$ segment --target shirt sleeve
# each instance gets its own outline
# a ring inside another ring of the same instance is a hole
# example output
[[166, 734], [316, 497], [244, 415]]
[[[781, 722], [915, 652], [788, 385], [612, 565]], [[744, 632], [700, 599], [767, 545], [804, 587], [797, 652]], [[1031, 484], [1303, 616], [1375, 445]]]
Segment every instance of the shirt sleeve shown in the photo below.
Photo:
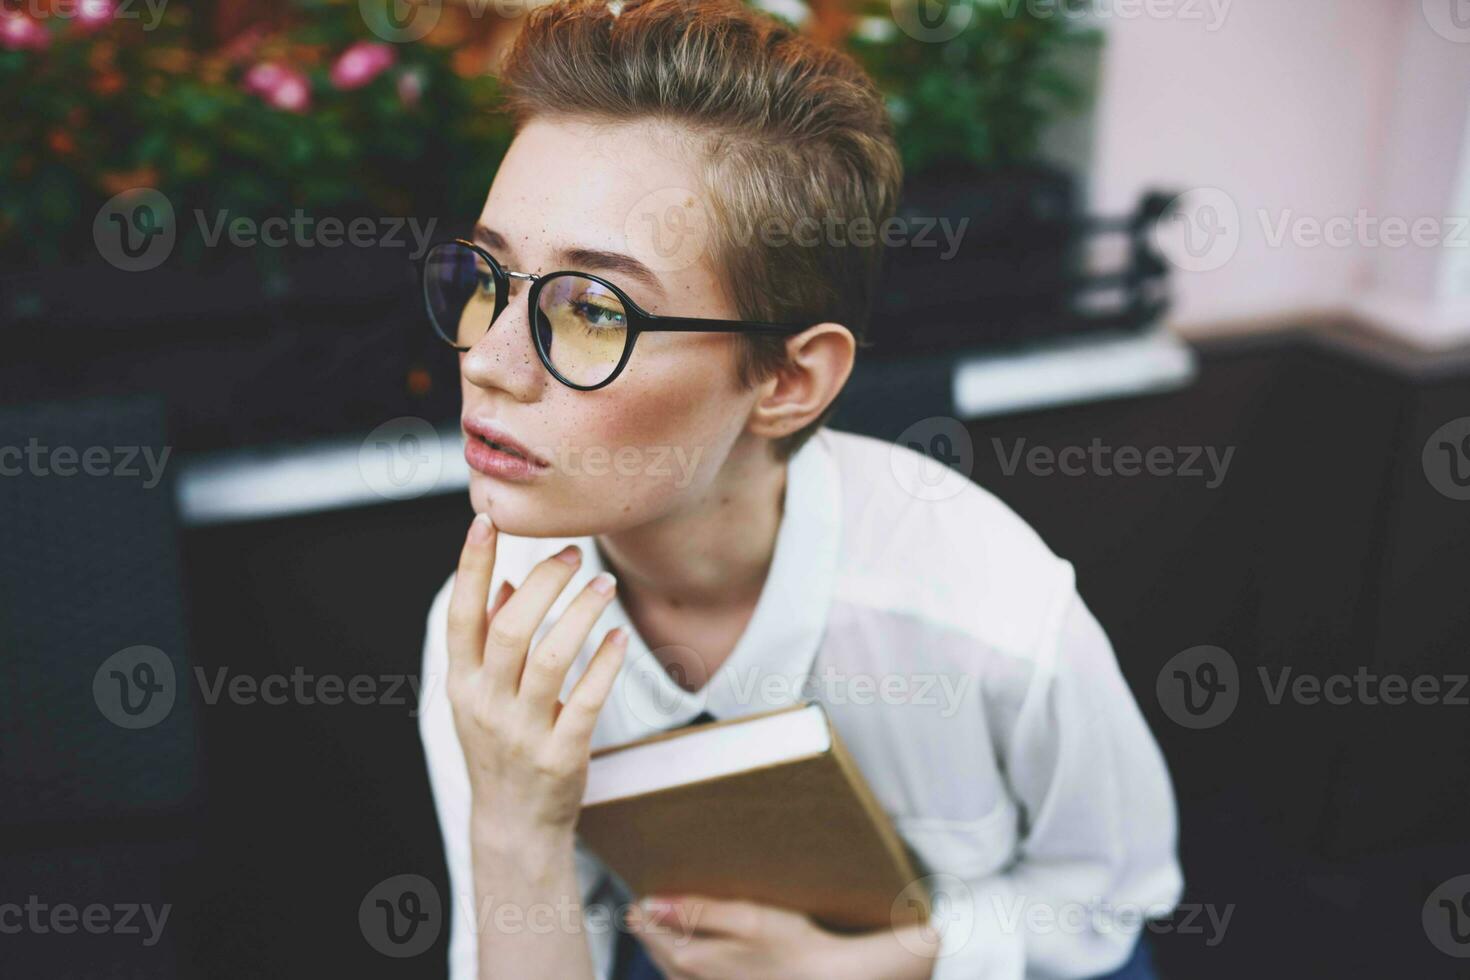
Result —
[[[466, 762], [454, 725], [445, 687], [448, 661], [446, 638], [448, 600], [453, 578], [437, 594], [427, 618], [422, 666], [419, 727], [434, 804], [444, 846], [451, 893], [442, 904], [449, 930], [449, 980], [475, 980], [478, 975], [478, 923], [494, 922], [495, 908], [479, 908], [475, 895], [469, 835], [471, 799]], [[586, 933], [597, 980], [610, 980], [614, 942], [610, 924], [613, 911], [608, 897], [606, 867], [578, 842], [574, 857]]]
[[1146, 920], [1169, 915], [1184, 887], [1176, 853], [1177, 817], [1172, 787], [1161, 753], [1121, 673], [1107, 636], [1074, 589], [1068, 586], [1055, 615], [1013, 725], [1001, 732], [997, 746], [1020, 816], [1020, 841], [1015, 862], [1003, 873], [970, 880], [938, 872], [931, 877], [935, 900], [931, 924], [942, 937], [932, 980], [1030, 980], [1097, 977], [1116, 970], [1129, 957]]

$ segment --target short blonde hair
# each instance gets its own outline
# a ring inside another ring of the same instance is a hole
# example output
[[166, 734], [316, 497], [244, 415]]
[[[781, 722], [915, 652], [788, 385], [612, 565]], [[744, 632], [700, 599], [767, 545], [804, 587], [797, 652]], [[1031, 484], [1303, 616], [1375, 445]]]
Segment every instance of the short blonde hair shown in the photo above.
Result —
[[[841, 323], [863, 340], [882, 263], [882, 243], [876, 233], [895, 213], [902, 182], [902, 165], [883, 98], [875, 83], [848, 54], [820, 43], [736, 0], [606, 0], [558, 0], [530, 11], [499, 71], [508, 109], [518, 129], [535, 116], [620, 121], [646, 119], [678, 123], [695, 136], [712, 221], [710, 254], [739, 316], [750, 320]], [[767, 377], [785, 362], [785, 338], [741, 334], [740, 381], [747, 386]], [[770, 241], [750, 229], [811, 227], [814, 221], [853, 230], [835, 241], [818, 235], [815, 244]], [[830, 415], [831, 406], [819, 419], [775, 444], [779, 458], [793, 454]]]

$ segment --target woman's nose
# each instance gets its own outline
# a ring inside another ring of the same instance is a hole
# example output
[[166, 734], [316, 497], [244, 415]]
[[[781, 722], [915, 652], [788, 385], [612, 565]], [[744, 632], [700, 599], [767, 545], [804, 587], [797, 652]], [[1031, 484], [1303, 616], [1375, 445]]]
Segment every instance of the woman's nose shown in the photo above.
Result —
[[531, 338], [523, 283], [512, 281], [506, 306], [490, 327], [464, 356], [461, 367], [465, 379], [479, 388], [502, 390], [521, 402], [536, 401], [550, 377], [541, 363]]

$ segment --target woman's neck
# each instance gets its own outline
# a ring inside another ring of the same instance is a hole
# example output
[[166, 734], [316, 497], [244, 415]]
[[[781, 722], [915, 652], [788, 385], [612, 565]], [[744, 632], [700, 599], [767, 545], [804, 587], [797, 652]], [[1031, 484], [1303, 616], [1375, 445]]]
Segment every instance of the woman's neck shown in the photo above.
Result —
[[596, 537], [598, 547], [618, 578], [620, 596], [677, 607], [707, 607], [713, 609], [755, 600], [759, 595], [773, 556], [781, 519], [787, 468], [785, 462], [771, 458], [768, 442], [763, 439], [737, 443], [710, 487], [688, 506], [648, 524]]

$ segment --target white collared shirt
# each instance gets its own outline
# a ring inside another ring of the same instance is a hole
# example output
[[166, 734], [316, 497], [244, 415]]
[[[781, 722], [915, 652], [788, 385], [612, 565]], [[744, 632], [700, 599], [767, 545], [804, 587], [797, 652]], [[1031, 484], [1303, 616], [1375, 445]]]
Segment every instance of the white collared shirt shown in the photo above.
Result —
[[[1144, 919], [1167, 916], [1184, 887], [1176, 855], [1176, 808], [1164, 760], [1121, 674], [1108, 639], [1076, 592], [1072, 567], [1049, 550], [1031, 528], [991, 494], [919, 453], [863, 436], [822, 429], [791, 458], [773, 561], [751, 620], [729, 657], [699, 691], [690, 693], [670, 679], [615, 599], [570, 670], [565, 695], [608, 628], [623, 624], [631, 635], [625, 663], [594, 731], [594, 749], [686, 724], [703, 710], [724, 719], [806, 700], [819, 700], [915, 859], [935, 899], [931, 923], [942, 935], [934, 980], [1028, 980], [1102, 976], [1127, 959]], [[454, 894], [449, 955], [452, 980], [476, 977], [476, 919], [495, 929], [495, 909], [476, 909], [469, 844], [470, 797], [466, 769], [444, 689], [448, 581], [428, 613], [420, 726]], [[591, 853], [578, 847], [577, 873], [587, 907], [586, 929], [598, 977], [609, 977], [615, 941], [611, 916], [632, 898]], [[521, 539], [501, 534], [491, 595], [504, 578], [518, 585], [534, 563], [574, 541], [582, 547], [584, 563], [545, 621], [549, 625], [602, 564], [593, 538]]]

